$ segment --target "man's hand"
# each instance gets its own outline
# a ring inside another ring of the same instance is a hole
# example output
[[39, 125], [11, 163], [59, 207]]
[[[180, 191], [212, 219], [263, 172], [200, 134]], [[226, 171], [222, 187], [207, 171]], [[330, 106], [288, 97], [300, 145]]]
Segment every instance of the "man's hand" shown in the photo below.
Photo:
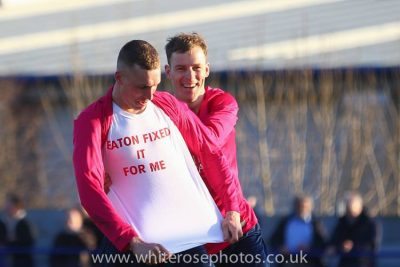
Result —
[[143, 263], [150, 264], [157, 264], [165, 262], [171, 255], [168, 250], [164, 248], [161, 244], [151, 243], [147, 243], [142, 240], [139, 237], [135, 237], [131, 240], [130, 245], [130, 249], [138, 258], [140, 257], [146, 261]]
[[353, 249], [353, 245], [354, 245], [352, 241], [350, 240], [345, 240], [343, 243], [342, 247], [343, 251], [347, 253], [351, 251]]
[[240, 213], [239, 213], [235, 211], [228, 211], [222, 223], [222, 228], [223, 232], [224, 240], [232, 244], [233, 243], [237, 242], [243, 235], [242, 226], [240, 220]]

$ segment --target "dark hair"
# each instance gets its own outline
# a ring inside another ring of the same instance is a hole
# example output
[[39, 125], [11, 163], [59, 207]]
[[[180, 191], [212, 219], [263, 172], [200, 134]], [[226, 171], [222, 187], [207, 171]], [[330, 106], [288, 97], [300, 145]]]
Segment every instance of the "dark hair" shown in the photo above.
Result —
[[313, 202], [313, 200], [311, 196], [306, 194], [299, 194], [294, 197], [293, 204], [295, 209], [297, 210], [299, 208], [300, 204], [306, 201], [311, 201], [312, 204]]
[[174, 36], [167, 39], [167, 43], [165, 47], [166, 52], [167, 56], [168, 64], [170, 63], [170, 59], [173, 53], [176, 52], [181, 53], [185, 53], [197, 46], [199, 46], [203, 51], [206, 57], [207, 55], [207, 45], [204, 39], [197, 33], [194, 32], [190, 34], [182, 33], [180, 33]]
[[158, 68], [160, 65], [160, 61], [158, 53], [154, 47], [149, 43], [145, 41], [141, 40], [132, 40], [124, 45], [121, 49], [118, 56], [117, 63], [117, 69], [119, 70], [125, 67], [129, 68], [134, 66], [135, 64], [146, 70], [152, 70]]
[[7, 193], [6, 197], [9, 203], [10, 203], [14, 206], [21, 209], [24, 205], [23, 206], [23, 201], [21, 197], [15, 193]]

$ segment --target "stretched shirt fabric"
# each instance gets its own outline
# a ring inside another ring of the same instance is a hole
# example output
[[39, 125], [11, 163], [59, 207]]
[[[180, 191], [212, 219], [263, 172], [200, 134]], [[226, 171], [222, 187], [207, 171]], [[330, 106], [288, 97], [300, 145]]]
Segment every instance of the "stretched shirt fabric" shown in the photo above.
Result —
[[210, 242], [219, 242], [223, 241], [221, 225], [222, 221], [222, 216], [207, 189], [199, 174], [188, 149], [178, 129], [163, 111], [150, 102], [141, 114], [132, 114], [122, 110], [117, 104], [113, 104], [113, 118], [106, 143], [103, 149], [103, 154], [106, 172], [112, 177], [113, 182], [108, 195], [115, 209], [122, 218], [133, 227], [142, 239], [150, 243], [161, 243], [169, 252], [176, 253]]
[[[112, 86], [105, 95], [85, 109], [74, 122], [74, 144], [73, 161], [78, 191], [82, 205], [88, 213], [96, 225], [115, 246], [120, 251], [126, 250], [132, 238], [139, 235], [135, 229], [120, 216], [105, 193], [103, 188], [105, 172], [103, 161], [103, 147], [107, 145], [107, 139], [113, 116], [112, 97]], [[221, 201], [230, 210], [239, 211], [239, 206], [237, 192], [230, 188], [234, 178], [226, 158], [222, 155], [219, 145], [215, 141], [215, 133], [213, 129], [202, 124], [199, 119], [190, 111], [188, 107], [166, 92], [156, 92], [152, 101], [157, 106], [165, 112], [180, 131], [190, 151], [205, 167], [212, 174], [207, 178], [213, 181], [219, 181], [219, 177], [226, 177], [222, 182], [218, 182], [216, 189], [226, 192], [221, 197]]]
[[[213, 175], [212, 170], [204, 165], [204, 161], [196, 161], [200, 167], [200, 173], [204, 180], [212, 196], [223, 215], [228, 211], [232, 210], [230, 206], [223, 200], [227, 192], [235, 192], [230, 194], [236, 196], [238, 210], [240, 214], [241, 221], [245, 223], [242, 230], [245, 234], [256, 225], [258, 221], [253, 209], [250, 207], [243, 194], [239, 179], [236, 151], [236, 145], [235, 126], [237, 118], [238, 108], [238, 104], [232, 95], [218, 88], [206, 87], [204, 97], [201, 103], [200, 108], [197, 114], [204, 126], [214, 130], [213, 141], [221, 150], [222, 155], [226, 158], [229, 168], [232, 173], [233, 177], [225, 180], [223, 176], [217, 176]], [[216, 244], [208, 244], [206, 247], [208, 252], [212, 254], [217, 252], [229, 246], [228, 242]], [[229, 186], [220, 186], [225, 183], [229, 183]]]

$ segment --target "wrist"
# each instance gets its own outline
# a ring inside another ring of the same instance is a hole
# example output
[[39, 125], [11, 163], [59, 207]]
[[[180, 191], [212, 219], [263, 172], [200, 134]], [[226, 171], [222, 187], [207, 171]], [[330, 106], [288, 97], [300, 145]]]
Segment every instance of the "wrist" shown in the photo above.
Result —
[[227, 211], [225, 214], [225, 218], [231, 220], [235, 220], [240, 221], [240, 213], [236, 211]]
[[143, 241], [138, 237], [136, 236], [132, 238], [129, 244], [129, 247], [132, 252], [136, 246], [137, 245], [143, 243]]

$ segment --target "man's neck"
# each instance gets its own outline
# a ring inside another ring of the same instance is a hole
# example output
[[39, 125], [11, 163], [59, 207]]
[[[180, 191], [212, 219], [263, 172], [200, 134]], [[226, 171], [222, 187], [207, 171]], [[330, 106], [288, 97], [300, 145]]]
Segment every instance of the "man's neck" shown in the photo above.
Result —
[[203, 93], [198, 96], [196, 100], [190, 103], [188, 103], [189, 108], [196, 114], [198, 114], [201, 104], [204, 98], [205, 92], [205, 90]]

